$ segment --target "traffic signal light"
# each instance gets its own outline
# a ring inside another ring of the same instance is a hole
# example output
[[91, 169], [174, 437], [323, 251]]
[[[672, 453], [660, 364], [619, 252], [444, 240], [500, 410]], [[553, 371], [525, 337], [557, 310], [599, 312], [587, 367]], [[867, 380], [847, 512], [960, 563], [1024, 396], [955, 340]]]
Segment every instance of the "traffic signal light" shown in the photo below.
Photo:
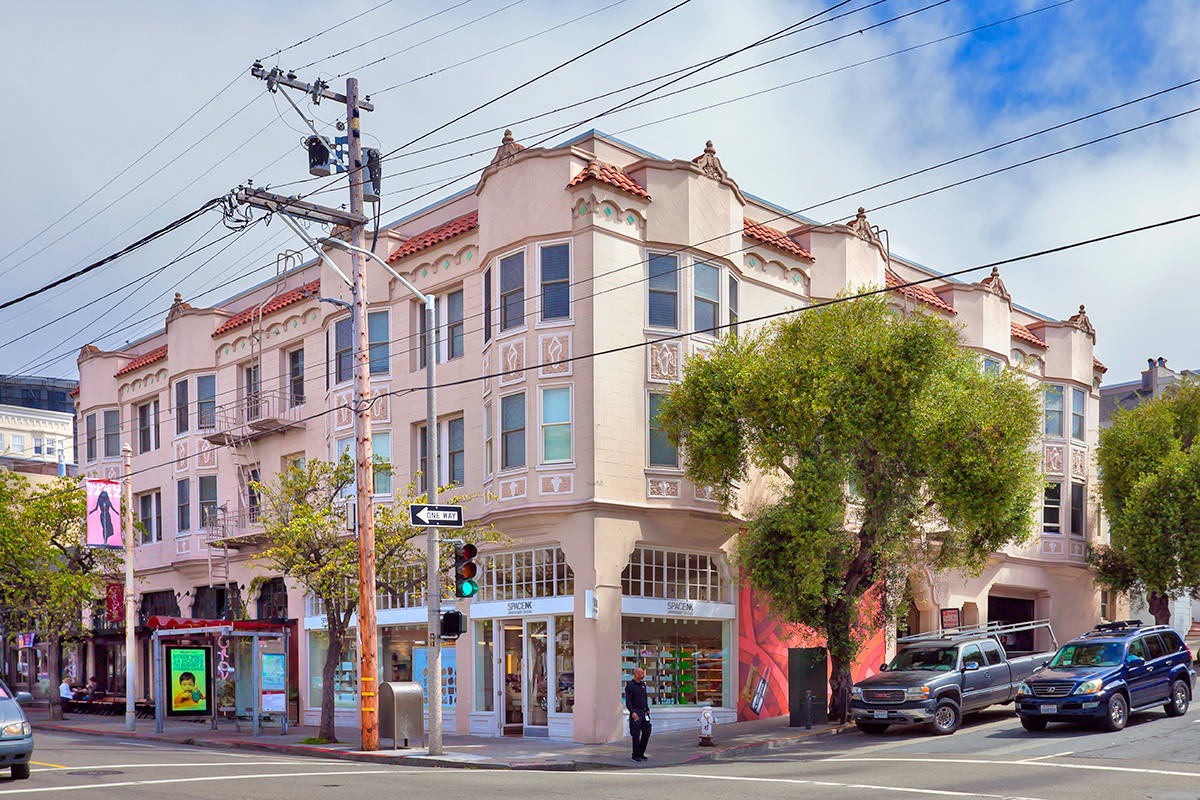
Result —
[[463, 615], [457, 611], [449, 611], [443, 613], [441, 619], [440, 634], [440, 638], [444, 640], [453, 640], [458, 638], [465, 630]]
[[476, 579], [478, 572], [478, 566], [474, 561], [478, 553], [477, 548], [471, 543], [460, 543], [455, 545], [455, 597], [460, 598], [471, 598], [479, 592], [479, 585]]

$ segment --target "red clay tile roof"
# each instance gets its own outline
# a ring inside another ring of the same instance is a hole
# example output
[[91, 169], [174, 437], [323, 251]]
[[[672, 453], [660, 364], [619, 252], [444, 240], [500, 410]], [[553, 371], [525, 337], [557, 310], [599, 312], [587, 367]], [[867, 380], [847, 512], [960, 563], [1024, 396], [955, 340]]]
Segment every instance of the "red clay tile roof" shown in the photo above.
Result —
[[1026, 327], [1016, 322], [1011, 322], [1011, 334], [1012, 338], [1019, 339], [1031, 344], [1044, 348], [1048, 347], [1047, 343], [1040, 338]]
[[468, 232], [478, 227], [478, 211], [474, 211], [454, 219], [442, 225], [416, 235], [402, 244], [400, 248], [387, 259], [388, 263], [399, 260]]
[[69, 394], [69, 396], [74, 397], [78, 397], [80, 393], [80, 388], [77, 386], [76, 388], [72, 390]]
[[783, 232], [765, 225], [758, 224], [744, 218], [744, 236], [774, 247], [782, 251], [809, 261], [814, 261], [813, 256], [806, 250], [798, 245]]
[[113, 377], [118, 377], [135, 371], [165, 358], [166, 358], [168, 349], [165, 344], [146, 353], [136, 357], [126, 365], [115, 373]]
[[[956, 315], [956, 311], [935, 293], [923, 285], [909, 287], [899, 291], [918, 302], [928, 305], [938, 310], [951, 315]], [[887, 269], [885, 276], [888, 287], [895, 287], [903, 285], [906, 281]]]
[[573, 188], [591, 180], [597, 181], [630, 194], [647, 200], [651, 199], [647, 191], [624, 172], [621, 168], [593, 160], [577, 175], [569, 183], [567, 188]]
[[[274, 298], [263, 307], [263, 316], [264, 316], [294, 304], [319, 291], [320, 287], [320, 280], [309, 283], [302, 287], [288, 291]], [[215, 338], [229, 331], [250, 323], [256, 315], [259, 306], [255, 305], [236, 314], [224, 322], [211, 336]]]
[[1093, 356], [1093, 364], [1094, 368], [1104, 373], [1108, 371], [1108, 368], [1104, 365], [1097, 359]]

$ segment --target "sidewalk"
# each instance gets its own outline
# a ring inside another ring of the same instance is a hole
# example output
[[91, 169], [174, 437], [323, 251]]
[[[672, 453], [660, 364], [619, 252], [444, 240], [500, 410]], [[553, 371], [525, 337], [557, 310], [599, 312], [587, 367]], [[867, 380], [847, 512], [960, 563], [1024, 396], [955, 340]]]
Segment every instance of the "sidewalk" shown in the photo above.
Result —
[[[230, 723], [224, 723], [214, 732], [207, 723], [167, 720], [163, 734], [155, 734], [154, 720], [138, 720], [135, 732], [124, 731], [124, 718], [69, 714], [64, 721], [49, 722], [47, 711], [29, 707], [25, 711], [35, 731], [115, 737], [168, 744], [231, 749], [375, 763], [454, 768], [576, 770], [622, 767], [631, 769], [629, 738], [608, 744], [587, 745], [526, 738], [490, 738], [444, 735], [444, 756], [431, 756], [420, 746], [392, 751], [390, 739], [381, 741], [381, 750], [371, 753], [360, 751], [358, 729], [337, 730], [338, 744], [313, 745], [300, 742], [316, 735], [316, 728], [293, 725], [284, 737], [276, 726], [253, 738], [245, 721], [240, 724], [241, 730], [234, 730]], [[807, 737], [839, 734], [845, 727], [822, 725], [808, 731], [786, 727], [787, 717], [720, 725], [714, 732], [715, 747], [698, 747], [698, 731], [677, 731], [653, 735], [648, 752], [651, 760], [645, 766], [671, 766], [772, 750]]]

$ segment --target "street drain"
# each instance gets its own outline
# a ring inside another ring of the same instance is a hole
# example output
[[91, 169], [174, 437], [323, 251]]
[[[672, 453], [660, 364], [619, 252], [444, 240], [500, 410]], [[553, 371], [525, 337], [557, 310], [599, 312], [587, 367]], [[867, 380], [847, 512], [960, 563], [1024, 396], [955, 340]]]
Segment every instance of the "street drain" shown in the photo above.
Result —
[[124, 772], [120, 770], [113, 770], [99, 769], [97, 770], [87, 770], [71, 771], [66, 773], [67, 775], [78, 776], [103, 776], [124, 774]]

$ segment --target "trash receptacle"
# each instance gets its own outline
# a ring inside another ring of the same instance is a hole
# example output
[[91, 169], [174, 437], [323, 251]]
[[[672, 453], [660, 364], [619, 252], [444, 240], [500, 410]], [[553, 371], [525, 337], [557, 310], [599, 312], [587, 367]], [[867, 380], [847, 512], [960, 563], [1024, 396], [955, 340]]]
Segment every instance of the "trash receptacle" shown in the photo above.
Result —
[[409, 740], [420, 738], [423, 747], [425, 743], [424, 730], [424, 695], [420, 684], [415, 682], [384, 682], [379, 685], [379, 735], [381, 739], [389, 738], [393, 739], [393, 749], [398, 749], [400, 740], [403, 739], [405, 748], [409, 746]]
[[[788, 648], [789, 727], [804, 727], [808, 724], [824, 724], [828, 722], [828, 661], [826, 648], [815, 647], [811, 648]], [[811, 691], [811, 704], [808, 698]]]

